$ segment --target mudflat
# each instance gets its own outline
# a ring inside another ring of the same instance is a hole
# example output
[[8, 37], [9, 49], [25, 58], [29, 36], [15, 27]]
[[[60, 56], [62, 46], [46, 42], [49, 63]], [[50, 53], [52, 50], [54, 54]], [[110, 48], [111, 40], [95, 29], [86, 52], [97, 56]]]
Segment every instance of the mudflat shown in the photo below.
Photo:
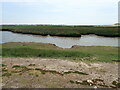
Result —
[[11, 57], [3, 57], [2, 60], [2, 84], [3, 82], [2, 87], [5, 88], [97, 88], [114, 88], [118, 87], [116, 85], [118, 82], [118, 62], [111, 62], [113, 63], [107, 62], [82, 62], [84, 61], [77, 62], [68, 60], [58, 59], [54, 59], [36, 58], [29, 58]]

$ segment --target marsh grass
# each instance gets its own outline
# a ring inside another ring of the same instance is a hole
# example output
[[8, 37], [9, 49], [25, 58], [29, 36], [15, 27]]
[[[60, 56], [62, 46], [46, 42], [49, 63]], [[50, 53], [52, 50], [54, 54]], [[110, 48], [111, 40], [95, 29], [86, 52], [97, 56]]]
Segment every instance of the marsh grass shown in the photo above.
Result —
[[118, 31], [118, 27], [104, 27], [100, 26], [102, 27], [98, 26], [97, 27], [95, 26], [73, 26], [57, 25], [2, 25], [2, 29], [5, 31], [11, 31], [17, 33], [30, 34], [41, 35], [45, 36], [48, 35], [55, 36], [59, 36], [74, 37], [80, 37], [81, 35], [88, 34], [94, 34], [102, 36], [109, 36], [113, 37], [116, 36], [120, 36], [120, 35]]
[[49, 50], [45, 49], [39, 49], [25, 48], [3, 48], [3, 58], [4, 56], [7, 57], [40, 57], [44, 58], [42, 57], [47, 58], [81, 58], [91, 56], [93, 55], [87, 53], [83, 53], [78, 51], [70, 50], [72, 51], [68, 50], [62, 50], [48, 49]]
[[65, 49], [59, 48], [51, 44], [35, 43], [4, 43], [6, 44], [1, 44], [3, 45], [2, 50], [3, 50], [2, 55], [4, 57], [28, 57], [26, 58], [30, 57], [45, 58], [46, 58], [63, 59], [76, 61], [80, 61], [97, 62], [116, 62], [113, 60], [117, 60], [118, 58], [118, 51], [119, 47], [112, 47], [96, 46], [76, 46], [72, 48], [68, 49]]

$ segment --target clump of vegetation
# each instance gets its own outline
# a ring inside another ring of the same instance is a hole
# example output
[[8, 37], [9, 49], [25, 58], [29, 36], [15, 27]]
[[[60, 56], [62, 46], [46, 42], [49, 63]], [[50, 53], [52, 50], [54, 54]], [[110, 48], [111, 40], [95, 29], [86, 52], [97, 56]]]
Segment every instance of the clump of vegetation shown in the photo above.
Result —
[[8, 70], [6, 68], [2, 68], [2, 72], [7, 72]]
[[24, 72], [25, 72], [29, 70], [26, 66], [15, 65], [11, 67], [15, 69], [14, 71], [10, 71], [13, 73]]
[[28, 68], [25, 66], [15, 65], [13, 66], [11, 67], [13, 68]]
[[116, 81], [113, 81], [112, 83], [116, 88], [120, 88], [120, 83]]
[[39, 68], [35, 68], [35, 70], [39, 70], [43, 75], [44, 73], [45, 75], [46, 71]]
[[42, 73], [36, 70], [30, 70], [29, 73], [29, 75], [35, 75], [37, 77]]
[[74, 80], [70, 80], [70, 84], [71, 82], [72, 84], [76, 82], [72, 81]]
[[0, 64], [0, 66], [4, 67], [8, 65], [2, 64]]
[[31, 70], [26, 67], [27, 66], [14, 65], [11, 67], [14, 69], [9, 70], [5, 68], [2, 68], [3, 74], [2, 76], [11, 76], [13, 72], [14, 73], [18, 73], [22, 72], [22, 73], [27, 71], [29, 70]]
[[86, 81], [88, 80], [80, 81], [76, 81], [70, 80], [70, 83], [78, 84], [91, 86], [91, 83], [89, 82]]
[[6, 77], [13, 75], [11, 73], [7, 72], [5, 73], [3, 73], [2, 76], [8, 76]]
[[22, 71], [20, 70], [15, 70], [11, 71], [11, 73], [18, 73]]
[[35, 64], [29, 64], [29, 66], [35, 66]]

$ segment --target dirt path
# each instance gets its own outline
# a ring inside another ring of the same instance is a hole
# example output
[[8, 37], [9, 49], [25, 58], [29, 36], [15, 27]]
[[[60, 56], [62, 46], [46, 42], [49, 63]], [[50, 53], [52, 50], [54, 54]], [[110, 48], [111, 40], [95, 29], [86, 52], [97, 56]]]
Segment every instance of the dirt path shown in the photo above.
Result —
[[96, 87], [101, 88], [111, 88], [116, 86], [111, 83], [119, 81], [118, 80], [118, 63], [102, 63], [104, 62], [96, 63], [92, 63], [78, 62], [74, 62], [66, 60], [52, 59], [31, 58], [3, 58], [2, 61], [3, 65], [2, 70], [3, 68], [3, 85], [2, 83], [3, 88], [88, 88], [92, 87], [92, 88]]

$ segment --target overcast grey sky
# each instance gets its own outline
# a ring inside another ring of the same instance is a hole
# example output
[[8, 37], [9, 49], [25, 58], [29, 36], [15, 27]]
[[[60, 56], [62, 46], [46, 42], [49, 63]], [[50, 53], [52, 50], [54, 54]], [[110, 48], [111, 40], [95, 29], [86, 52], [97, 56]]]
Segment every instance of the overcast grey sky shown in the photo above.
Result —
[[1, 16], [0, 18], [2, 18], [2, 22], [4, 24], [57, 24], [76, 25], [98, 25], [106, 25], [113, 24], [118, 22], [118, 1], [120, 0], [2, 0], [0, 6], [1, 8], [2, 6], [2, 11], [1, 13], [2, 17]]

